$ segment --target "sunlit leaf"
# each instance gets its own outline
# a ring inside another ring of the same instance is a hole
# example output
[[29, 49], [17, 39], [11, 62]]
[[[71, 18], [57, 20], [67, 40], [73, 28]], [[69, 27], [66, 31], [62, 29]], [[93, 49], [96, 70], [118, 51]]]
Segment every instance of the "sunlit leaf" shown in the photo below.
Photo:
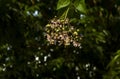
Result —
[[57, 10], [65, 7], [69, 5], [70, 4], [70, 0], [59, 0], [57, 4]]
[[74, 3], [75, 8], [79, 11], [83, 13], [86, 13], [85, 0], [76, 0]]

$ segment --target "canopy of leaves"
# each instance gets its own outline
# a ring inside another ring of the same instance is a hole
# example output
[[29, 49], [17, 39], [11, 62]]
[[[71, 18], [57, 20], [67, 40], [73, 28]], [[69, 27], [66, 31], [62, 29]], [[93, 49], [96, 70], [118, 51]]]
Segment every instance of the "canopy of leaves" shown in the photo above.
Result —
[[119, 79], [120, 77], [120, 30], [119, 32], [120, 26], [120, 0], [0, 0], [0, 79]]

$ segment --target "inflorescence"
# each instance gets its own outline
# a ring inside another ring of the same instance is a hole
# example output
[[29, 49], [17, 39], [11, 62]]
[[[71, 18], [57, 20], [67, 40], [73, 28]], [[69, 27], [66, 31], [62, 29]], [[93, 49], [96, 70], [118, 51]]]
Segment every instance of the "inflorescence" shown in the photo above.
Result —
[[50, 19], [50, 23], [46, 25], [45, 29], [46, 35], [47, 40], [49, 44], [60, 45], [58, 46], [63, 45], [67, 46], [72, 44], [74, 47], [80, 47], [81, 49], [81, 43], [79, 42], [83, 39], [82, 38], [79, 34], [79, 32], [80, 30], [75, 28], [74, 26], [71, 26], [68, 18], [63, 20], [55, 18], [51, 20]]

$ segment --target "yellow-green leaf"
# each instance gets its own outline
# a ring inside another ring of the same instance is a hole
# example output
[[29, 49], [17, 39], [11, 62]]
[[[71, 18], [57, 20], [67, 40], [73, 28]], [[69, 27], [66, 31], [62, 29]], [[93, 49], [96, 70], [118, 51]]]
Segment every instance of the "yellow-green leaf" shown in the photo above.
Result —
[[75, 8], [79, 11], [83, 13], [86, 13], [85, 0], [76, 0], [74, 3]]
[[57, 4], [57, 10], [65, 7], [69, 5], [70, 4], [70, 0], [59, 0]]

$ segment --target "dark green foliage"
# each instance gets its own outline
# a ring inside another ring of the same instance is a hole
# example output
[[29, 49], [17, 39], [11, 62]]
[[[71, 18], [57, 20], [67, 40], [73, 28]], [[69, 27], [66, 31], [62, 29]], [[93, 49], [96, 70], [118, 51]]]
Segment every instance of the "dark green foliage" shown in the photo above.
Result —
[[119, 79], [120, 77], [120, 32], [120, 1], [118, 0], [0, 0], [0, 79]]

